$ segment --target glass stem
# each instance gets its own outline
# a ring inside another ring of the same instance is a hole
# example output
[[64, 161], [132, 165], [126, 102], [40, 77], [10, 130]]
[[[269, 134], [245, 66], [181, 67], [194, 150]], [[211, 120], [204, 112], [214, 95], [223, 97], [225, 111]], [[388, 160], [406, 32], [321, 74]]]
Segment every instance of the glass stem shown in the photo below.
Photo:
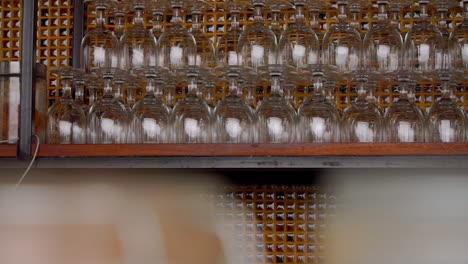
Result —
[[144, 96], [155, 96], [156, 84], [154, 77], [147, 77], [146, 90], [146, 95]]
[[231, 30], [238, 30], [240, 29], [239, 22], [239, 14], [236, 10], [236, 12], [231, 12], [232, 19], [231, 24]]
[[275, 10], [271, 12], [272, 16], [271, 27], [274, 28], [278, 27], [280, 26], [279, 19], [279, 15], [280, 13], [276, 10]]
[[450, 86], [449, 81], [443, 81], [442, 84], [441, 90], [441, 94], [442, 98], [449, 99], [453, 98], [454, 94], [454, 90], [453, 87]]
[[427, 3], [423, 2], [420, 2], [420, 15], [421, 21], [428, 21], [429, 17], [427, 11]]
[[84, 85], [85, 85], [84, 81], [76, 81], [75, 84], [75, 101], [81, 104], [85, 103], [84, 102]]
[[103, 97], [109, 98], [113, 98], [114, 96], [112, 84], [112, 80], [110, 78], [106, 78], [105, 80], [104, 78], [104, 90]]
[[127, 105], [131, 108], [134, 106], [135, 102], [136, 87], [130, 86], [127, 87], [127, 92], [126, 101]]
[[322, 76], [315, 76], [314, 79], [314, 96], [322, 96], [323, 94], [323, 80]]
[[403, 82], [402, 81], [400, 88], [400, 93], [399, 100], [409, 100], [409, 96], [410, 88], [409, 90], [408, 84], [407, 84]]
[[391, 14], [392, 20], [391, 18], [391, 23], [395, 28], [399, 29], [399, 23], [400, 25], [399, 18], [399, 10], [393, 10], [392, 9]]
[[197, 78], [195, 77], [190, 77], [189, 80], [188, 89], [188, 93], [187, 95], [197, 96], [198, 94], [198, 87]]
[[238, 77], [239, 76], [232, 75], [230, 76], [229, 77], [229, 96], [238, 96], [239, 94]]
[[135, 7], [135, 13], [134, 22], [135, 26], [139, 26], [143, 27], [144, 25], [144, 18], [143, 16], [144, 10], [145, 9], [139, 6], [137, 7]]
[[62, 77], [62, 100], [72, 100], [72, 88], [71, 84], [72, 80], [71, 78], [66, 78]]
[[122, 101], [123, 101], [123, 97], [124, 83], [122, 82], [116, 82], [115, 84], [115, 88], [114, 97], [119, 100]]
[[281, 82], [280, 76], [275, 74], [271, 76], [271, 95], [282, 95]]
[[338, 16], [339, 23], [345, 23], [347, 22], [346, 5], [345, 3], [341, 2], [338, 6], [339, 13]]
[[98, 87], [92, 86], [91, 86], [87, 89], [89, 89], [89, 107], [91, 107], [97, 100], [97, 95]]
[[466, 1], [463, 1], [464, 15], [464, 22], [468, 22], [468, 1], [464, 0]]
[[296, 18], [296, 22], [304, 21], [305, 17], [304, 16], [304, 6], [302, 5], [297, 5], [295, 6], [296, 10], [295, 17]]
[[97, 8], [96, 6], [96, 24], [97, 28], [102, 29], [100, 30], [104, 30], [106, 29], [105, 14], [106, 8], [102, 6], [98, 6]]
[[116, 22], [115, 34], [119, 39], [123, 34], [125, 29], [124, 20], [124, 14], [122, 13], [117, 13], [115, 16]]
[[261, 5], [256, 5], [255, 8], [254, 22], [257, 23], [261, 23], [262, 25], [264, 21], [263, 20], [263, 6]]
[[182, 24], [181, 11], [180, 7], [174, 7], [173, 10], [173, 16], [171, 20], [171, 23], [175, 24], [176, 23], [180, 24], [181, 22]]
[[192, 23], [192, 32], [200, 32], [202, 27], [201, 24], [201, 14], [197, 12], [192, 14], [193, 19]]
[[365, 100], [366, 102], [367, 96], [367, 90], [365, 86], [366, 86], [365, 83], [361, 83], [361, 85], [360, 83], [357, 90], [358, 96], [358, 100]]
[[378, 16], [379, 21], [382, 22], [387, 22], [388, 20], [387, 8], [387, 4], [382, 2], [378, 4], [379, 11]]

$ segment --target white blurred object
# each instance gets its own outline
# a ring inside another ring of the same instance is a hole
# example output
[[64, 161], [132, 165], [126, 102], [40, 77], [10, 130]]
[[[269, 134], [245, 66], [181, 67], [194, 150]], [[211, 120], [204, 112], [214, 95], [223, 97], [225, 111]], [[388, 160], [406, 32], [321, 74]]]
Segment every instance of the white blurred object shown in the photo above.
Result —
[[349, 48], [346, 46], [338, 46], [336, 49], [336, 63], [339, 68], [342, 68], [346, 66], [348, 60], [349, 52]]
[[242, 128], [240, 124], [240, 120], [236, 118], [227, 118], [226, 121], [226, 130], [230, 137], [233, 138], [237, 138], [242, 132]]
[[200, 124], [199, 126], [198, 120], [191, 118], [185, 118], [184, 121], [184, 127], [186, 135], [191, 138], [196, 138], [200, 135], [201, 131]]
[[295, 44], [293, 50], [293, 61], [294, 63], [298, 63], [302, 61], [305, 56], [306, 49], [303, 45], [297, 44]]
[[335, 218], [328, 229], [330, 238], [326, 258], [328, 263], [333, 264], [349, 263], [354, 264], [373, 264], [377, 263], [388, 264], [410, 263], [415, 264], [468, 263], [468, 229], [466, 225], [468, 218], [468, 181], [465, 171], [449, 170], [417, 170], [387, 169], [380, 170], [336, 171], [338, 177], [331, 184], [335, 186], [338, 204]]
[[285, 135], [285, 130], [283, 126], [282, 121], [280, 118], [276, 117], [271, 117], [267, 119], [267, 124], [269, 131], [270, 136], [272, 137], [274, 141], [278, 141], [282, 139]]
[[263, 47], [259, 45], [254, 45], [252, 46], [251, 55], [251, 61], [254, 67], [262, 64], [264, 57], [264, 47]]

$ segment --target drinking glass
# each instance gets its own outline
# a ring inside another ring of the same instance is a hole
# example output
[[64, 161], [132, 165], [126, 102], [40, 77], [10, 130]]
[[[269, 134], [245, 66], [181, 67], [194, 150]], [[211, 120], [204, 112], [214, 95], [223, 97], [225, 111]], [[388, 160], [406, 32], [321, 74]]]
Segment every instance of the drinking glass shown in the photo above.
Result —
[[416, 75], [409, 75], [411, 74], [398, 77], [399, 85], [399, 99], [389, 107], [386, 113], [384, 121], [386, 134], [384, 139], [389, 142], [403, 142], [407, 143], [418, 142], [425, 142], [425, 133], [426, 129], [425, 124], [425, 117], [422, 111], [410, 100], [409, 95], [412, 88], [410, 87], [416, 85]]
[[324, 61], [332, 71], [342, 74], [348, 74], [356, 70], [359, 65], [359, 59], [361, 54], [362, 42], [360, 33], [352, 26], [347, 21], [347, 15], [346, 10], [348, 3], [347, 1], [338, 1], [338, 8], [339, 12], [338, 17], [338, 23], [332, 26], [326, 33], [324, 37], [322, 46]]
[[256, 129], [255, 126], [255, 117], [253, 109], [245, 102], [241, 96], [241, 92], [238, 83], [239, 73], [234, 71], [229, 73], [228, 72], [229, 84], [229, 93], [223, 100], [219, 102], [214, 111], [215, 119], [216, 117], [215, 132], [218, 143], [250, 143], [254, 142]]
[[217, 5], [225, 11], [229, 12], [230, 16], [230, 27], [226, 34], [222, 36], [217, 42], [216, 51], [216, 57], [217, 61], [216, 70], [217, 74], [221, 76], [225, 75], [229, 71], [235, 69], [240, 70], [241, 61], [240, 54], [238, 48], [238, 44], [239, 40], [242, 30], [239, 25], [239, 17], [241, 12], [247, 9], [250, 4], [250, 1], [242, 1], [228, 0]]
[[127, 109], [123, 103], [116, 98], [115, 95], [112, 84], [113, 74], [103, 74], [102, 77], [104, 81], [104, 90], [102, 98], [94, 103], [89, 112], [89, 125], [88, 142], [94, 144], [120, 144], [127, 143], [129, 126], [130, 122], [129, 117], [129, 113], [125, 110]]
[[241, 34], [238, 43], [238, 50], [240, 54], [239, 58], [241, 61], [240, 65], [255, 73], [267, 72], [269, 66], [277, 64], [277, 41], [276, 37], [269, 27], [264, 25], [263, 11], [265, 7], [265, 0], [251, 0], [255, 11], [253, 25], [247, 26]]
[[313, 73], [314, 83], [314, 89], [313, 96], [305, 100], [298, 110], [299, 122], [299, 132], [300, 142], [305, 143], [320, 143], [339, 142], [340, 138], [340, 116], [335, 106], [326, 98], [324, 88], [324, 75], [322, 71], [317, 71]]
[[273, 69], [271, 75], [271, 92], [269, 97], [261, 101], [257, 106], [256, 113], [258, 123], [259, 143], [290, 143], [295, 142], [296, 138], [297, 122], [297, 113], [293, 107], [283, 96], [283, 89], [280, 82], [281, 78], [279, 72], [281, 71]]
[[383, 134], [383, 119], [380, 111], [375, 104], [371, 103], [367, 99], [369, 89], [375, 89], [378, 84], [379, 79], [375, 76], [370, 75], [363, 71], [362, 73], [356, 74], [354, 78], [358, 83], [357, 92], [358, 93], [356, 101], [346, 108], [344, 112], [349, 135], [349, 141], [354, 142], [362, 142], [366, 143], [377, 142], [381, 142]]
[[120, 68], [133, 74], [141, 74], [146, 67], [155, 67], [157, 59], [157, 41], [151, 31], [146, 29], [144, 23], [144, 15], [147, 4], [145, 0], [133, 0], [132, 5], [135, 11], [135, 15], [133, 21], [133, 27], [123, 34], [120, 41], [121, 42], [120, 55]]
[[195, 69], [198, 70], [201, 75], [210, 74], [216, 64], [215, 59], [215, 51], [213, 43], [205, 34], [203, 30], [203, 26], [202, 22], [203, 14], [208, 10], [212, 9], [214, 8], [203, 1], [197, 0], [195, 1], [191, 1], [189, 5], [188, 4], [188, 9], [192, 15], [192, 27], [190, 31], [195, 40], [196, 46], [195, 65]]
[[436, 101], [431, 108], [427, 116], [428, 136], [428, 142], [440, 142], [444, 143], [461, 142], [465, 140], [466, 122], [466, 118], [465, 114], [461, 108], [457, 106], [456, 102], [452, 99], [454, 94], [454, 86], [455, 88], [454, 76], [445, 75], [438, 78], [441, 83], [441, 92], [442, 94], [440, 100]]
[[169, 143], [170, 131], [171, 131], [170, 114], [170, 110], [164, 103], [162, 98], [163, 92], [163, 85], [166, 81], [162, 75], [158, 75], [154, 73], [155, 71], [150, 70], [145, 76], [147, 80], [145, 96], [134, 105], [132, 112], [136, 119], [138, 119], [138, 124], [136, 128], [140, 137], [138, 142], [143, 143]]
[[173, 15], [171, 20], [171, 24], [166, 29], [160, 37], [158, 45], [159, 45], [158, 66], [171, 71], [178, 76], [185, 76], [187, 69], [196, 66], [197, 50], [196, 42], [194, 36], [183, 27], [181, 15], [182, 9], [187, 6], [189, 1], [177, 0], [170, 0]]
[[96, 6], [96, 28], [90, 31], [83, 37], [80, 49], [80, 58], [81, 68], [88, 73], [94, 72], [101, 69], [106, 69], [110, 70], [118, 67], [118, 56], [119, 42], [116, 36], [111, 31], [106, 28], [105, 16], [106, 8], [111, 5], [115, 4], [115, 1], [111, 0], [85, 0], [85, 3], [90, 3]]
[[403, 55], [403, 39], [399, 31], [394, 27], [393, 27], [388, 18], [387, 11], [388, 1], [384, 0], [380, 0], [377, 2], [379, 7], [378, 22], [366, 34], [363, 40], [363, 53], [362, 58], [364, 67], [373, 73], [379, 74], [389, 78], [394, 78], [395, 74], [402, 67], [401, 59]]
[[319, 63], [319, 58], [320, 46], [317, 35], [315, 33], [310, 27], [305, 24], [304, 7], [306, 0], [294, 0], [293, 2], [295, 6], [296, 13], [295, 14], [295, 22], [289, 25], [287, 29], [282, 33], [279, 43], [278, 63], [283, 65], [286, 73], [289, 72], [299, 73], [304, 65], [313, 65]]
[[452, 68], [456, 70], [461, 71], [466, 78], [468, 78], [468, 1], [464, 0], [463, 2], [464, 17], [463, 22], [454, 28], [449, 38], [449, 44], [450, 56], [452, 59]]
[[212, 128], [212, 122], [211, 113], [208, 105], [199, 97], [200, 89], [197, 79], [197, 75], [189, 72], [188, 74], [188, 92], [185, 98], [182, 99], [177, 102], [173, 109], [171, 119], [171, 123], [174, 124], [174, 134], [175, 138], [173, 140], [177, 143], [207, 143], [211, 142]]
[[72, 99], [72, 82], [74, 77], [81, 78], [83, 71], [77, 69], [73, 69], [69, 67], [64, 67], [62, 68], [56, 68], [51, 70], [51, 73], [60, 76], [62, 89], [62, 97], [51, 106], [48, 111], [47, 136], [46, 136], [48, 144], [82, 144], [86, 143], [86, 117], [81, 106]]
[[407, 33], [405, 36], [404, 47], [405, 52], [403, 53], [404, 59], [405, 69], [416, 72], [428, 78], [432, 78], [437, 72], [443, 68], [444, 48], [444, 43], [445, 41], [440, 30], [435, 25], [431, 24], [428, 12], [429, 0], [419, 0], [420, 14], [420, 18]]

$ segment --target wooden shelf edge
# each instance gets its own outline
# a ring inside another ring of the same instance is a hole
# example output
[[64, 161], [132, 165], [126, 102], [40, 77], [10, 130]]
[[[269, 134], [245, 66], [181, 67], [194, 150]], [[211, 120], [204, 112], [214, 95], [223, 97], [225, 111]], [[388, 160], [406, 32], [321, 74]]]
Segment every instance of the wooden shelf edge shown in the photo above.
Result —
[[17, 144], [0, 144], [0, 158], [13, 158], [17, 157]]
[[[175, 157], [179, 156], [188, 157], [265, 157], [271, 156], [276, 157], [336, 156], [435, 156], [468, 155], [468, 143], [452, 143], [448, 144], [440, 143], [342, 143], [338, 144], [146, 144], [100, 145], [40, 145], [38, 157]], [[33, 145], [33, 151], [36, 145]]]

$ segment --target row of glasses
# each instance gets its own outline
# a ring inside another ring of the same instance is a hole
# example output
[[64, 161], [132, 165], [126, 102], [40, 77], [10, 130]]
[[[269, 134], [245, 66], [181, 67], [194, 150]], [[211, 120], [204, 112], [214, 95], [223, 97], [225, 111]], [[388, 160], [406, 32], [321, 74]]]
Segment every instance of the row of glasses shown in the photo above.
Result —
[[[116, 143], [137, 142], [142, 137], [144, 142], [153, 142], [141, 136], [168, 126], [157, 123], [168, 118], [148, 118], [140, 111], [156, 111], [151, 107], [138, 107], [138, 117], [134, 105], [132, 113], [123, 114], [119, 111], [129, 112], [129, 106], [122, 103], [121, 89], [122, 79], [115, 78], [124, 68], [132, 76], [138, 75], [146, 77], [146, 97], [157, 99], [146, 101], [164, 106], [160, 89], [166, 82], [160, 76], [186, 79], [188, 90], [187, 96], [175, 105], [170, 123], [175, 125], [176, 142], [184, 143], [217, 141], [213, 132], [213, 113], [218, 117], [226, 135], [235, 135], [239, 128], [248, 127], [250, 123], [243, 121], [248, 114], [242, 113], [240, 118], [229, 117], [228, 123], [223, 116], [234, 107], [210, 107], [200, 96], [203, 85], [213, 87], [214, 48], [212, 43], [202, 32], [199, 22], [202, 13], [209, 8], [203, 1], [189, 1], [173, 0], [168, 3], [173, 10], [172, 25], [160, 35], [159, 41], [143, 25], [143, 12], [152, 6], [146, 1], [140, 0], [131, 2], [135, 11], [134, 27], [122, 35], [119, 48], [115, 48], [115, 38], [105, 27], [103, 16], [105, 9], [111, 1], [97, 0], [97, 28], [86, 35], [82, 44], [83, 66], [87, 74], [98, 74], [104, 81], [104, 96], [90, 112], [90, 142]], [[267, 6], [286, 6], [285, 2], [254, 0], [252, 4], [255, 10], [254, 23], [243, 31], [237, 39], [237, 47], [227, 48], [218, 45], [216, 50], [224, 53], [217, 52], [218, 63], [216, 69], [229, 81], [229, 95], [225, 100], [230, 100], [245, 109], [249, 104], [241, 99], [239, 89], [239, 76], [243, 76], [241, 83], [253, 83], [255, 78], [271, 79], [271, 96], [262, 101], [256, 109], [256, 127], [258, 135], [246, 137], [232, 137], [233, 142], [244, 142], [243, 138], [257, 138], [261, 142], [293, 142], [297, 133], [295, 111], [284, 94], [289, 94], [302, 75], [309, 76], [316, 87], [321, 87], [320, 76], [327, 75], [330, 82], [335, 74], [356, 76], [360, 83], [357, 102], [344, 112], [346, 116], [354, 116], [355, 109], [379, 109], [367, 98], [376, 89], [365, 89], [371, 82], [367, 77], [376, 73], [384, 73], [391, 77], [402, 72], [413, 70], [411, 66], [401, 69], [400, 55], [403, 46], [401, 36], [389, 22], [386, 10], [387, 1], [379, 1], [379, 23], [364, 38], [364, 46], [360, 40], [360, 36], [353, 26], [347, 23], [346, 8], [348, 1], [338, 1], [339, 23], [331, 28], [324, 37], [322, 47], [315, 32], [304, 21], [304, 8], [309, 2], [301, 0], [294, 1], [296, 11], [295, 22], [282, 33], [278, 42], [272, 30], [263, 23], [263, 9]], [[422, 17], [421, 28], [406, 35], [413, 43], [407, 50], [418, 51], [418, 55], [410, 54], [409, 58], [417, 57], [416, 72], [431, 77], [443, 75], [453, 76], [442, 67], [434, 71], [428, 71], [431, 59], [424, 59], [428, 47], [433, 39], [417, 32], [432, 31], [438, 40], [437, 32], [424, 18], [427, 1], [420, 1]], [[380, 141], [381, 136], [369, 130], [380, 126], [368, 121], [365, 129], [365, 122], [357, 120], [350, 128], [349, 134], [352, 141], [367, 142]], [[233, 36], [238, 33], [235, 15], [248, 5], [241, 1], [228, 1], [226, 5], [234, 15]], [[190, 33], [182, 25], [181, 12], [184, 8], [192, 10], [194, 22]], [[375, 66], [371, 72], [364, 72], [360, 69], [359, 50], [362, 45], [368, 53], [367, 65]], [[316, 88], [314, 107], [320, 99], [321, 88]], [[98, 106], [104, 102], [110, 107], [101, 110]], [[318, 119], [306, 117], [317, 124], [324, 123]], [[91, 36], [100, 34], [107, 40], [102, 43], [100, 38]], [[432, 63], [442, 57], [435, 55]], [[365, 5], [354, 0], [353, 5]], [[139, 131], [129, 136], [127, 131]], [[389, 39], [386, 31], [393, 33]], [[158, 1], [163, 6], [168, 2]], [[168, 140], [164, 135], [161, 142]], [[412, 34], [416, 36], [413, 42]], [[337, 138], [333, 136], [324, 138]]]
[[[267, 143], [295, 142], [308, 143], [352, 142], [461, 142], [465, 140], [466, 128], [466, 116], [453, 100], [454, 84], [449, 76], [440, 80], [441, 99], [435, 103], [427, 114], [423, 113], [410, 98], [410, 91], [420, 76], [416, 74], [398, 76], [399, 97], [384, 114], [368, 97], [369, 91], [376, 88], [380, 80], [378, 76], [362, 72], [353, 76], [356, 86], [357, 98], [341, 115], [335, 105], [327, 97], [328, 90], [335, 85], [326, 86], [329, 81], [327, 76], [319, 69], [313, 73], [313, 96], [305, 100], [296, 112], [292, 107], [289, 113], [278, 107], [283, 100], [277, 78], [272, 78], [272, 99], [261, 108], [254, 110], [243, 100], [239, 90], [238, 75], [235, 71], [229, 72], [229, 92], [225, 99], [219, 102], [212, 113], [207, 114], [205, 121], [206, 130], [202, 130], [198, 121], [197, 113], [205, 112], [190, 105], [199, 99], [193, 85], [189, 86], [190, 92], [187, 100], [180, 100], [179, 108], [190, 108], [194, 114], [184, 117], [184, 132], [176, 131], [181, 126], [176, 123], [180, 116], [165, 104], [162, 95], [164, 79], [155, 74], [146, 74], [145, 96], [130, 109], [120, 98], [118, 84], [112, 85], [109, 75], [104, 77], [102, 98], [92, 103], [88, 116], [83, 110], [86, 106], [80, 106], [83, 72], [72, 68], [61, 68], [53, 71], [62, 76], [62, 98], [50, 108], [48, 143], [72, 144], [85, 143], [115, 144], [120, 143], [178, 143], [180, 135], [186, 136], [184, 143], [252, 143], [256, 142]], [[86, 82], [86, 87], [92, 88], [93, 84]], [[269, 116], [263, 113], [264, 109], [268, 109]], [[75, 99], [72, 98], [74, 88]]]

